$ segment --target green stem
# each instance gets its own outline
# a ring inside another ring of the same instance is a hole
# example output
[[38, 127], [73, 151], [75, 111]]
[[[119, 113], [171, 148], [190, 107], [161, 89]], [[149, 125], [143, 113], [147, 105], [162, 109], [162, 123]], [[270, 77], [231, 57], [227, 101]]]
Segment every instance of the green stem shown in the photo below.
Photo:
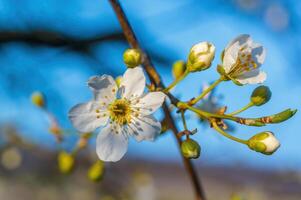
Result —
[[248, 141], [237, 138], [229, 134], [224, 131], [214, 122], [212, 124], [214, 129], [222, 135], [232, 140], [240, 143], [245, 144], [247, 145], [248, 143]]
[[181, 115], [183, 123], [183, 125], [185, 130], [188, 130], [186, 121], [184, 111], [181, 111]]
[[197, 102], [203, 98], [212, 90], [220, 83], [223, 81], [224, 81], [224, 77], [221, 76], [221, 77], [212, 84], [206, 89], [197, 97], [191, 101], [191, 105], [193, 105], [197, 103]]
[[181, 81], [190, 73], [188, 72], [190, 71], [186, 70], [183, 75], [176, 79], [167, 87], [162, 91], [166, 93], [168, 92], [174, 87]]
[[248, 104], [240, 109], [233, 112], [227, 114], [233, 116], [238, 114], [250, 108], [251, 107], [253, 107], [255, 105], [251, 102], [248, 103]]
[[191, 106], [186, 103], [182, 102], [178, 103], [180, 104], [184, 107], [204, 117], [205, 118], [209, 119], [211, 117], [225, 119], [234, 120], [232, 121], [237, 121], [237, 117], [226, 115], [224, 115], [212, 113], [207, 112]]

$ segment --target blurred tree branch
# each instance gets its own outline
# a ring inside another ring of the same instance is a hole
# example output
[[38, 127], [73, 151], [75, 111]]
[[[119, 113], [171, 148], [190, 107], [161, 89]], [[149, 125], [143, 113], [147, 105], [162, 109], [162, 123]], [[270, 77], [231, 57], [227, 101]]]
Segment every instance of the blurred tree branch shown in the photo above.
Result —
[[[0, 44], [3, 44], [11, 42], [23, 42], [28, 43], [32, 45], [45, 45], [55, 47], [67, 47], [67, 50], [71, 50], [80, 52], [90, 54], [90, 47], [98, 43], [109, 41], [118, 41], [122, 43], [127, 44], [126, 39], [122, 32], [116, 32], [106, 33], [102, 35], [90, 38], [80, 39], [82, 38], [76, 38], [54, 32], [44, 30], [38, 31], [33, 30], [29, 32], [7, 31], [0, 31]], [[160, 63], [164, 64], [171, 63], [172, 59], [169, 58], [149, 49], [154, 60]], [[166, 54], [170, 56], [170, 53]]]

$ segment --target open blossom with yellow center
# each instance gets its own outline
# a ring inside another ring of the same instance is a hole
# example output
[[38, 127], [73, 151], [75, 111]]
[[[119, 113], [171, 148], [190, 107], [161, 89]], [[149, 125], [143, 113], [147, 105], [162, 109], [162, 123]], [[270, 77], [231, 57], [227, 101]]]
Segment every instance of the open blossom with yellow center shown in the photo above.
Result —
[[225, 72], [230, 78], [235, 80], [242, 84], [252, 84], [261, 83], [265, 81], [266, 77], [266, 73], [259, 70], [265, 59], [266, 52], [262, 45], [258, 44], [259, 43], [254, 43], [249, 35], [244, 34], [239, 36], [232, 41], [228, 45], [225, 49], [222, 59], [222, 65], [224, 68]]
[[77, 129], [81, 132], [90, 132], [99, 127], [103, 127], [98, 135], [96, 142], [96, 151], [99, 158], [104, 161], [110, 161], [114, 162], [120, 160], [127, 150], [129, 136], [133, 136], [137, 141], [146, 140], [153, 140], [161, 132], [161, 123], [156, 120], [152, 115], [162, 104], [165, 98], [165, 94], [161, 92], [152, 92], [145, 94], [143, 94], [146, 82], [142, 67], [135, 67], [137, 68], [128, 69], [123, 76], [119, 87], [117, 87], [116, 83], [112, 77], [107, 75], [91, 77], [88, 81], [88, 85], [94, 94], [93, 100], [89, 102], [76, 105], [69, 112], [69, 118], [76, 129]]

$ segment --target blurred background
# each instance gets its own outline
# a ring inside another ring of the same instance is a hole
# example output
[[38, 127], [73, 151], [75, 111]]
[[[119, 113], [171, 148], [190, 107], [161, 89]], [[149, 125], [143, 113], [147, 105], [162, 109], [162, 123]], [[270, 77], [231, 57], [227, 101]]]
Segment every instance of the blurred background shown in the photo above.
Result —
[[[91, 75], [107, 73], [115, 77], [122, 74], [126, 68], [122, 61], [122, 53], [128, 46], [115, 16], [107, 0], [22, 0], [0, 0], [0, 172], [0, 199], [39, 199], [50, 200], [69, 199], [80, 200], [101, 199], [105, 200], [120, 199], [150, 200], [157, 199], [192, 199], [193, 195], [189, 180], [182, 166], [180, 154], [173, 136], [170, 132], [164, 133], [153, 143], [131, 141], [127, 155], [119, 162], [105, 164], [105, 173], [101, 181], [96, 183], [89, 181], [86, 174], [89, 168], [96, 160], [94, 136], [89, 142], [89, 146], [77, 155], [73, 172], [68, 175], [61, 174], [57, 162], [58, 151], [71, 152], [80, 137], [72, 127], [67, 117], [68, 110], [77, 103], [88, 101], [92, 96], [85, 83]], [[174, 94], [185, 101], [199, 93], [204, 85], [219, 78], [214, 67], [220, 62], [219, 55], [230, 40], [242, 33], [249, 33], [254, 40], [264, 45], [267, 50], [267, 57], [263, 69], [269, 76], [265, 83], [273, 92], [271, 101], [264, 106], [252, 108], [240, 115], [256, 117], [276, 113], [288, 108], [300, 109], [301, 76], [301, 1], [295, 0], [160, 0], [147, 1], [130, 0], [121, 2], [137, 36], [143, 47], [147, 51], [166, 84], [172, 82], [171, 69], [172, 63], [179, 59], [185, 60], [191, 46], [199, 41], [209, 41], [215, 44], [217, 51], [216, 58], [211, 69], [201, 73], [195, 73], [177, 87]], [[296, 116], [284, 123], [263, 128], [239, 127], [230, 123], [231, 129], [236, 136], [247, 139], [256, 133], [267, 130], [273, 131], [282, 143], [281, 148], [271, 156], [265, 156], [252, 151], [241, 145], [220, 136], [194, 115], [190, 116], [188, 122], [191, 129], [198, 128], [198, 133], [194, 137], [202, 146], [202, 156], [194, 162], [200, 174], [209, 200], [236, 199], [257, 200], [280, 199], [297, 200], [301, 199], [301, 136], [299, 132], [301, 118], [298, 112]], [[234, 111], [248, 103], [250, 94], [256, 86], [239, 87], [227, 81], [219, 87], [210, 98], [200, 106], [213, 108], [227, 104], [229, 111]], [[30, 96], [35, 91], [41, 91], [47, 98], [47, 111], [38, 108], [31, 103]], [[64, 133], [64, 141], [58, 145], [52, 128], [58, 124]], [[162, 113], [158, 112], [158, 118], [162, 117]]]

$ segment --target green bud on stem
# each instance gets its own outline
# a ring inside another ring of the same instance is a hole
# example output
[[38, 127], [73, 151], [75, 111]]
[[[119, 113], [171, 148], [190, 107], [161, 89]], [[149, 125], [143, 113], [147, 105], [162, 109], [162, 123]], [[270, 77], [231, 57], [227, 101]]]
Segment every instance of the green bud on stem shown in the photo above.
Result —
[[215, 55], [215, 46], [212, 44], [208, 42], [202, 42], [193, 46], [190, 51], [188, 58], [187, 65], [189, 72], [193, 72], [205, 70], [209, 68], [210, 67]]
[[297, 111], [295, 108], [295, 110], [287, 109], [283, 111], [274, 115], [272, 115], [268, 117], [269, 123], [279, 123], [287, 120], [293, 116], [294, 116]]
[[128, 49], [124, 52], [123, 56], [123, 60], [125, 64], [126, 64], [128, 68], [133, 68], [138, 66], [142, 64], [142, 52], [138, 49]]
[[175, 62], [174, 63], [172, 67], [172, 72], [174, 79], [178, 79], [179, 78], [185, 73], [186, 69], [186, 64], [183, 60], [179, 60]]
[[272, 93], [271, 92], [269, 88], [270, 87], [264, 86], [260, 86], [256, 88], [255, 88], [251, 95], [250, 99], [253, 104], [257, 106], [260, 106], [268, 102], [271, 98]]
[[181, 145], [181, 149], [182, 153], [184, 156], [185, 157], [191, 159], [195, 159], [199, 157], [200, 155], [201, 148], [199, 144], [194, 140], [190, 139], [187, 139], [183, 141]]
[[259, 152], [266, 155], [270, 155], [274, 153], [280, 146], [280, 144], [279, 142], [272, 132], [266, 131], [267, 132], [262, 132], [255, 135], [248, 140], [248, 144], [249, 148], [257, 152]]

